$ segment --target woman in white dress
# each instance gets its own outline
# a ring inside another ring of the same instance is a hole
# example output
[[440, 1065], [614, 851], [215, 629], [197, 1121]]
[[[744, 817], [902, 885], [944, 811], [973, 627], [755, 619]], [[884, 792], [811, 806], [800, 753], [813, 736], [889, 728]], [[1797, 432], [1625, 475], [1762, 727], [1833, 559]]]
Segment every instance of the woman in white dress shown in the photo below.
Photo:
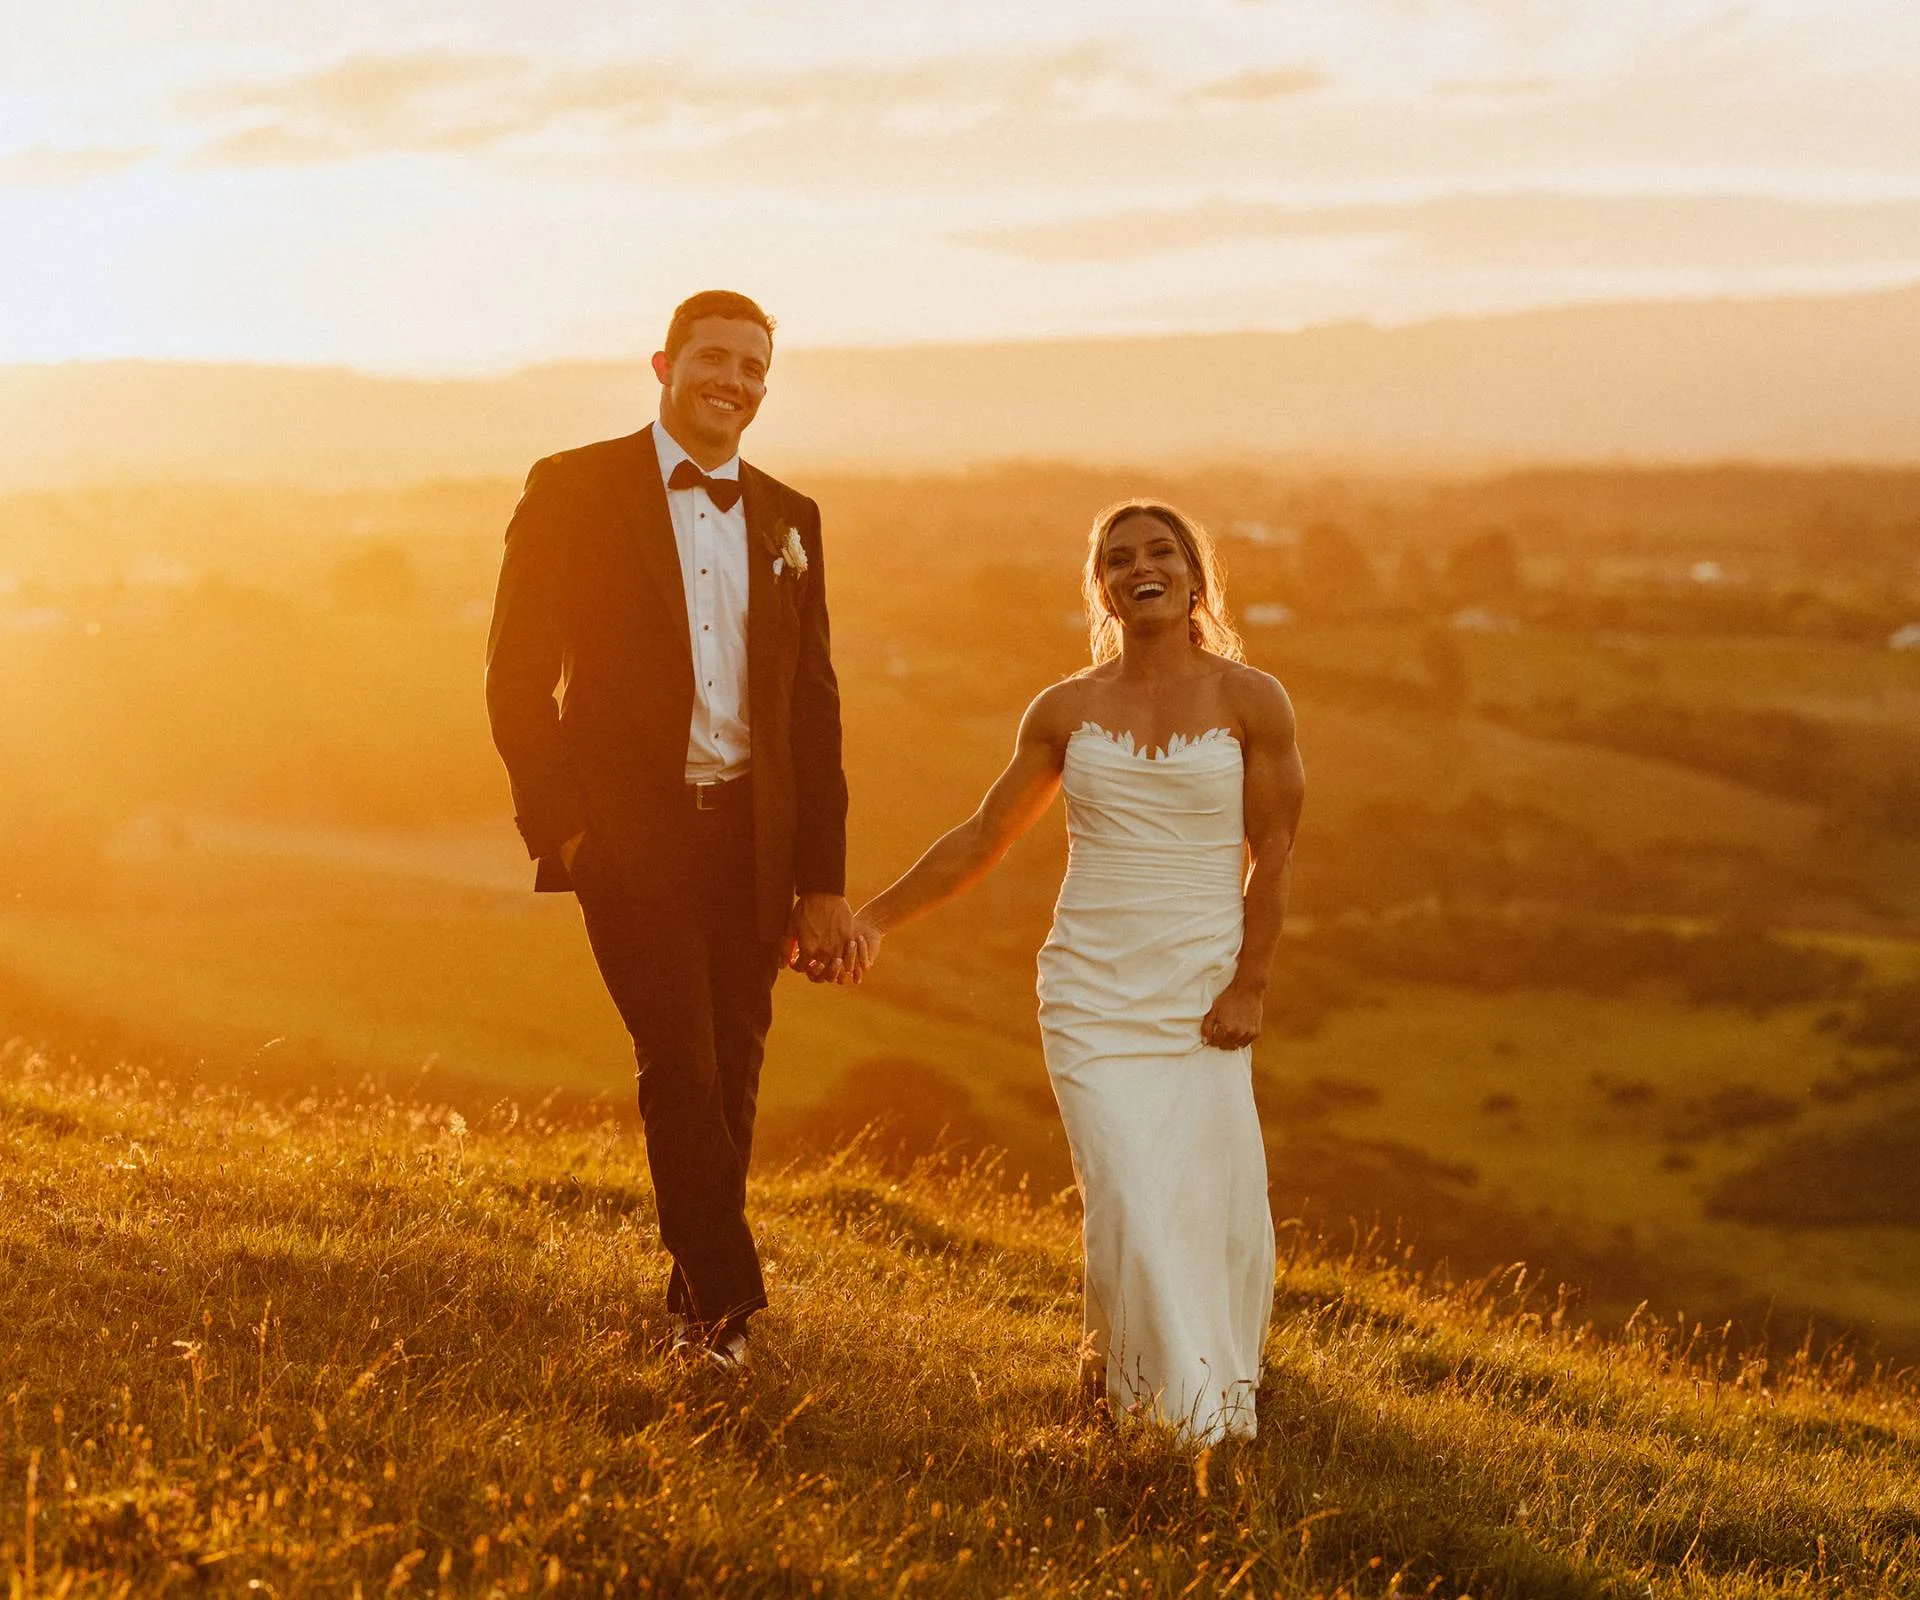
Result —
[[1132, 499], [1104, 510], [1092, 527], [1084, 580], [1094, 665], [1042, 693], [1024, 713], [1013, 758], [971, 818], [941, 837], [907, 873], [858, 913], [859, 966], [870, 964], [885, 934], [976, 884], [1049, 806], [1057, 789], [1066, 788], [1071, 859], [1039, 966], [1040, 1017], [1047, 1068], [1064, 1120], [1084, 1208], [1086, 1379], [1120, 1417], [1163, 1421], [1201, 1440], [1254, 1434], [1254, 1400], [1273, 1290], [1274, 1244], [1263, 1146], [1251, 1089], [1251, 1055], [1286, 902], [1290, 856], [1305, 786], [1290, 704], [1278, 681], [1242, 662], [1238, 637], [1225, 619], [1218, 564], [1204, 529], [1164, 502]]

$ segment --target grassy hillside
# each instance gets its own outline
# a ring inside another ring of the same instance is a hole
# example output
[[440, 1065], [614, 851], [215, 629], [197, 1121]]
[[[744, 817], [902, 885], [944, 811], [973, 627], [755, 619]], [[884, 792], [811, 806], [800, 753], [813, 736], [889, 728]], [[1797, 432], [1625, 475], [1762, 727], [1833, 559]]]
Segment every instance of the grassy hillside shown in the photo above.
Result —
[[[1792, 1346], [1809, 1323], [1891, 1359], [1920, 1359], [1920, 1199], [1910, 1154], [1920, 1098], [1920, 659], [1888, 640], [1920, 612], [1920, 473], [1759, 469], [1535, 471], [1487, 479], [1341, 478], [1238, 469], [1172, 477], [1059, 466], [816, 482], [832, 532], [835, 650], [845, 687], [854, 891], [875, 890], [969, 807], [1004, 759], [1021, 706], [1086, 654], [1074, 603], [1079, 535], [1092, 508], [1121, 491], [1157, 487], [1220, 527], [1254, 657], [1293, 690], [1311, 779], [1289, 932], [1256, 1067], [1277, 1194], [1329, 1228], [1357, 1215], [1467, 1275], [1518, 1259], [1583, 1286], [1582, 1312], [1618, 1324], [1641, 1300]], [[532, 895], [478, 690], [486, 612], [514, 481], [336, 492], [146, 485], [0, 498], [0, 1015], [262, 1094], [365, 1082], [479, 1115], [503, 1097], [628, 1114], [632, 1058], [569, 901]], [[1038, 1049], [1032, 970], [1065, 858], [1057, 810], [975, 895], [903, 933], [857, 995], [782, 981], [761, 1114], [769, 1157], [829, 1150], [878, 1117], [888, 1164], [938, 1145], [1006, 1150], [1004, 1176], [1054, 1193], [1070, 1176]]]
[[1146, 1430], [1115, 1436], [1075, 1406], [1071, 1374], [1078, 1329], [1076, 1218], [1070, 1201], [1008, 1191], [983, 1170], [925, 1170], [892, 1178], [856, 1153], [762, 1177], [754, 1192], [776, 1304], [757, 1324], [758, 1373], [744, 1387], [675, 1368], [659, 1353], [661, 1264], [635, 1131], [619, 1122], [563, 1126], [504, 1100], [483, 1118], [390, 1099], [261, 1102], [176, 1086], [134, 1066], [53, 1056], [16, 1038], [0, 1049], [0, 1561], [15, 1595], [237, 1594], [1216, 1595], [1726, 1596], [1920, 1593], [1920, 1393], [1909, 1379], [1855, 1371], [1842, 1359], [1745, 1360], [1707, 1330], [1640, 1319], [1620, 1339], [1595, 1338], [1518, 1269], [1464, 1289], [1427, 1282], [1386, 1251], [1331, 1245], [1286, 1221], [1258, 1442], [1198, 1455]]
[[[1272, 1030], [1254, 1057], [1276, 1193], [1330, 1226], [1357, 1214], [1469, 1273], [1521, 1256], [1585, 1287], [1584, 1311], [1617, 1322], [1641, 1300], [1795, 1341], [1808, 1320], [1904, 1360], [1920, 1354], [1920, 1200], [1878, 1201], [1863, 1191], [1909, 1166], [1892, 1147], [1849, 1160], [1840, 1176], [1781, 1158], [1805, 1140], [1849, 1143], [1920, 1105], [1911, 1043], [1893, 1051], [1831, 1023], [1901, 984], [1842, 1004], [1803, 1000], [1767, 1008], [1577, 966], [1594, 953], [1551, 926], [1518, 932], [1532, 971], [1500, 972], [1513, 949], [1465, 946], [1472, 924], [1405, 925], [1406, 944], [1359, 947], [1346, 925], [1304, 923], [1285, 945]], [[571, 901], [439, 892], [389, 880], [283, 873], [260, 865], [239, 906], [43, 916], [0, 913], [0, 1008], [62, 1035], [168, 1057], [175, 1071], [268, 1093], [369, 1079], [404, 1094], [438, 1096], [472, 1118], [505, 1096], [625, 1117], [631, 1105], [631, 1050], [592, 967]], [[1039, 1055], [1030, 966], [1045, 912], [1016, 905], [999, 926], [965, 911], [909, 931], [865, 990], [830, 990], [783, 978], [761, 1102], [763, 1148], [776, 1159], [836, 1146], [869, 1122], [885, 1125], [877, 1156], [949, 1146], [1005, 1149], [1008, 1175], [1049, 1193], [1071, 1182], [1065, 1147]], [[1703, 935], [1668, 944], [1627, 930], [1624, 948], [1648, 959], [1741, 945]], [[1904, 941], [1857, 942], [1878, 969], [1902, 978], [1920, 966], [1920, 947]], [[1758, 1163], [1770, 1172], [1767, 1203], [1718, 1212], [1715, 1199]], [[1493, 960], [1489, 973], [1453, 964], [1479, 954]]]

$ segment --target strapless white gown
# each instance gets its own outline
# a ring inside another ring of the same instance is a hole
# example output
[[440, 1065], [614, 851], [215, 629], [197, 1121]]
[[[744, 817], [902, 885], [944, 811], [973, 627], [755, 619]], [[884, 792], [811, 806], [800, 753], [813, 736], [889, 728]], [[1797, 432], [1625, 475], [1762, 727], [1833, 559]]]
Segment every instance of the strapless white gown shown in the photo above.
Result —
[[1132, 740], [1087, 723], [1070, 737], [1063, 770], [1071, 855], [1050, 935], [1039, 957], [1040, 1017], [1047, 1068], [1065, 1125], [1084, 1208], [1085, 1322], [1094, 1350], [1106, 1359], [1107, 1391], [1117, 1415], [1159, 1419], [1204, 1440], [1253, 1435], [1260, 1361], [1272, 1305], [1275, 1253], [1264, 1149], [1252, 1094], [1250, 1049], [1224, 1052], [1201, 1043], [1199, 1023], [1231, 976], [1243, 936], [1243, 752], [1227, 729], [1173, 743], [1162, 756], [1135, 751]]

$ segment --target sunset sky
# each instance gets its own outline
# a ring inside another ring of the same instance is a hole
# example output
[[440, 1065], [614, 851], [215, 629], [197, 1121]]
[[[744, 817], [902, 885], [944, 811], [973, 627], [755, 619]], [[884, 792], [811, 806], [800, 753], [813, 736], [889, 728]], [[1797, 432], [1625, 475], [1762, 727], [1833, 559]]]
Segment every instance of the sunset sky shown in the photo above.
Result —
[[1385, 321], [1603, 299], [1852, 290], [1920, 280], [1920, 7], [1907, 0], [1611, 0], [1236, 0], [814, 4], [332, 0], [324, 6], [250, 0], [71, 0], [12, 9], [0, 73], [0, 361], [126, 356], [333, 363], [422, 374], [494, 371], [550, 359], [644, 355], [680, 293], [721, 283], [761, 296], [794, 343], [817, 346]]

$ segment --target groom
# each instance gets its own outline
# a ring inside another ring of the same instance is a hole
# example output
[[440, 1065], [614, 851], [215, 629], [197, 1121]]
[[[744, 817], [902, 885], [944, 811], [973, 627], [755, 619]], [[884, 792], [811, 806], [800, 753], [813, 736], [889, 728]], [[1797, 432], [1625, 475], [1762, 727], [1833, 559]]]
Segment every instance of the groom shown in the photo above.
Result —
[[839, 980], [853, 928], [844, 888], [846, 807], [838, 691], [830, 656], [819, 512], [814, 502], [739, 459], [739, 440], [765, 396], [775, 322], [745, 295], [709, 290], [681, 303], [651, 364], [661, 386], [658, 420], [633, 435], [563, 452], [535, 464], [509, 527], [488, 644], [486, 695], [494, 739], [507, 767], [519, 828], [538, 866], [535, 889], [575, 892], [598, 968], [637, 1048], [639, 1100], [662, 1240], [674, 1263], [666, 1293], [677, 1345], [735, 1372], [747, 1367], [747, 1317], [767, 1304], [757, 1251], [745, 1214], [746, 1177], [774, 978], [785, 961], [821, 982]]

